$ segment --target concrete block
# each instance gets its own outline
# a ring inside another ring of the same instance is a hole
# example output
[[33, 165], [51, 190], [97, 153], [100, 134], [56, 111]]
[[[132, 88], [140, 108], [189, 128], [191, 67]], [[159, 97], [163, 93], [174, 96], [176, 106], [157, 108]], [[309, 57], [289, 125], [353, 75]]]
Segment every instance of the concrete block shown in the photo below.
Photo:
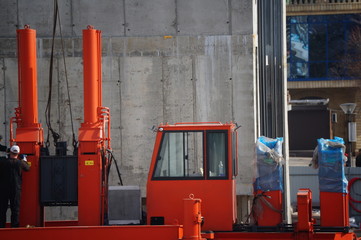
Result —
[[[17, 23], [18, 25], [17, 18], [17, 0], [2, 0], [4, 1], [0, 1], [0, 33], [2, 37], [15, 37], [16, 35]], [[0, 44], [1, 47], [3, 45], [1, 44]]]
[[144, 192], [147, 175], [153, 148], [155, 134], [150, 130], [153, 125], [157, 126], [163, 119], [162, 80], [162, 61], [160, 57], [134, 57], [130, 58], [121, 58], [121, 108], [122, 146], [122, 155], [121, 160], [122, 168], [125, 173], [126, 185], [138, 185], [143, 186], [142, 192]]
[[106, 45], [106, 50], [107, 56], [126, 56], [126, 44], [127, 38], [121, 37], [111, 37], [107, 39], [103, 39], [103, 45]]
[[189, 35], [193, 36], [200, 35], [221, 35], [230, 34], [229, 29], [229, 25], [230, 21], [229, 16], [229, 10], [228, 1], [210, 0], [194, 0], [192, 1], [177, 1], [177, 8], [178, 34], [181, 35]]
[[134, 0], [125, 1], [126, 18], [125, 36], [143, 36], [176, 35], [176, 28], [175, 1], [169, 0], [154, 0], [150, 1]]
[[253, 26], [255, 25], [249, 20], [254, 18], [253, 13], [254, 3], [253, 5], [252, 1], [247, 1], [231, 0], [231, 17], [232, 35], [243, 34], [252, 34], [256, 31]]
[[4, 96], [6, 105], [5, 111], [2, 117], [6, 122], [5, 126], [6, 130], [4, 142], [8, 145], [9, 145], [9, 134], [10, 118], [15, 116], [15, 111], [14, 109], [18, 107], [18, 68], [17, 59], [13, 58], [6, 58], [8, 59], [4, 59], [4, 65], [6, 68], [4, 76], [5, 94]]
[[193, 122], [194, 101], [193, 96], [194, 92], [193, 91], [192, 66], [192, 59], [189, 57], [164, 57], [163, 60], [163, 106], [164, 122], [167, 122], [173, 124], [177, 122]]
[[203, 55], [205, 51], [204, 36], [176, 36], [175, 41], [173, 49], [173, 56], [186, 56], [199, 55]]
[[124, 43], [123, 50], [128, 56], [146, 56], [157, 57], [163, 55], [171, 50], [174, 46], [174, 40], [173, 38], [169, 39], [166, 39], [162, 37], [153, 37], [145, 38], [137, 37], [127, 38]]
[[[54, 57], [63, 57], [63, 47], [61, 46], [64, 46], [64, 53], [65, 57], [70, 57], [74, 56], [74, 47], [73, 45], [74, 43], [72, 38], [64, 38], [62, 39], [58, 37], [54, 39], [54, 51], [53, 53]], [[52, 46], [52, 38], [39, 38], [41, 39], [37, 39], [37, 43], [38, 47], [37, 52], [38, 50], [38, 57], [49, 57], [51, 56]]]
[[[8, 58], [15, 58], [17, 54], [17, 46], [16, 39], [14, 38], [3, 38], [5, 39], [0, 38], [0, 56]], [[16, 37], [16, 32], [14, 29], [14, 34]]]
[[[73, 121], [75, 134], [77, 136], [80, 125], [83, 121], [83, 117], [84, 115], [83, 111], [84, 107], [83, 96], [83, 71], [82, 58], [67, 58], [66, 61], [69, 89], [70, 99], [73, 117]], [[58, 99], [58, 110], [57, 114], [58, 116], [59, 132], [63, 138], [71, 139], [72, 135], [71, 121], [70, 114], [70, 108], [65, 75], [64, 65], [59, 62], [59, 67], [58, 90], [59, 94]], [[69, 146], [71, 142], [70, 140], [68, 145]]]
[[[5, 59], [4, 58], [0, 58], [0, 111], [1, 115], [0, 120], [0, 135], [2, 135], [3, 139], [0, 143], [1, 144], [5, 144], [6, 137], [6, 133], [8, 133], [8, 131], [6, 131], [6, 123], [7, 119], [4, 118], [6, 110], [6, 97], [5, 90], [6, 92], [5, 86], [6, 88], [5, 81], [5, 74], [6, 70], [5, 63]], [[1, 157], [2, 155], [2, 154], [0, 155]]]
[[231, 38], [226, 36], [220, 36], [216, 37], [205, 37], [205, 56], [197, 56], [195, 61], [196, 81], [196, 121], [214, 121], [229, 122], [232, 118], [232, 101], [231, 103], [232, 98], [231, 63]]
[[[119, 58], [117, 57], [113, 57], [110, 55], [105, 56], [107, 57], [102, 57], [102, 76], [103, 82], [106, 81], [119, 81], [120, 79]], [[105, 96], [106, 92], [104, 95]]]
[[[19, 28], [23, 28], [25, 24], [30, 25], [31, 28], [37, 30], [37, 37], [51, 37], [53, 32], [54, 10], [54, 5], [53, 1], [43, 1], [38, 0], [34, 1], [18, 1], [18, 8]], [[63, 1], [58, 1], [59, 12], [61, 21], [62, 31], [63, 36], [72, 36], [71, 10], [71, 0], [65, 0]], [[57, 34], [59, 34], [59, 24], [57, 27]]]
[[243, 127], [238, 129], [238, 166], [237, 189], [237, 194], [242, 195], [247, 195], [252, 194], [252, 182], [255, 176], [254, 166], [255, 156], [255, 146], [257, 129], [256, 128], [256, 86], [253, 77], [253, 56], [249, 55], [248, 57], [244, 56], [236, 56], [232, 58], [232, 71], [233, 93], [233, 106], [234, 118], [233, 120]]
[[124, 36], [124, 10], [123, 1], [104, 0], [100, 2], [97, 0], [89, 0], [85, 1], [81, 0], [74, 0], [72, 1], [74, 32], [74, 36], [82, 36], [82, 30], [87, 28], [88, 25], [93, 25], [93, 27], [102, 31], [103, 36]]

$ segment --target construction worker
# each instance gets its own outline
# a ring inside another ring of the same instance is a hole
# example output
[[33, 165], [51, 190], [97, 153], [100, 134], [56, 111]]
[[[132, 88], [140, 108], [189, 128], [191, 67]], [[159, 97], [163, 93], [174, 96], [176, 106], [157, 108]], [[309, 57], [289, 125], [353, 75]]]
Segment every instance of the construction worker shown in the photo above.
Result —
[[[0, 144], [0, 151], [3, 152], [7, 152], [8, 149], [7, 146]], [[3, 138], [1, 134], [0, 137], [0, 142], [1, 142]]]
[[30, 171], [30, 166], [27, 162], [26, 156], [24, 154], [21, 160], [19, 157], [20, 149], [18, 145], [14, 145], [10, 148], [8, 157], [1, 157], [0, 160], [0, 228], [4, 228], [6, 223], [6, 214], [8, 207], [8, 203], [10, 200], [11, 216], [11, 227], [19, 227], [19, 221], [20, 199], [21, 195], [22, 175], [22, 170], [26, 171]]

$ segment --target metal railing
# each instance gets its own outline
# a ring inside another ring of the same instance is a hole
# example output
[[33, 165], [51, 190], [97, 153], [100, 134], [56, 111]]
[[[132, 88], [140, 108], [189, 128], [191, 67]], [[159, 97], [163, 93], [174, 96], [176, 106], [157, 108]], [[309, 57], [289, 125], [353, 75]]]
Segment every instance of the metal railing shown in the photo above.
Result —
[[361, 3], [361, 0], [286, 0], [286, 4], [289, 5], [298, 5], [311, 4], [315, 5], [324, 4], [344, 4], [357, 3]]

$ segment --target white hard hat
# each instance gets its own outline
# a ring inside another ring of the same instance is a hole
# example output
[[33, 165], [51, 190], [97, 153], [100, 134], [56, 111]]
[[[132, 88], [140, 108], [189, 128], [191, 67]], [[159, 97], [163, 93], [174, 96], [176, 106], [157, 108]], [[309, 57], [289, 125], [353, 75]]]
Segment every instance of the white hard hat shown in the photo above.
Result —
[[14, 145], [10, 148], [10, 152], [17, 154], [21, 153], [20, 152], [20, 149], [18, 145]]

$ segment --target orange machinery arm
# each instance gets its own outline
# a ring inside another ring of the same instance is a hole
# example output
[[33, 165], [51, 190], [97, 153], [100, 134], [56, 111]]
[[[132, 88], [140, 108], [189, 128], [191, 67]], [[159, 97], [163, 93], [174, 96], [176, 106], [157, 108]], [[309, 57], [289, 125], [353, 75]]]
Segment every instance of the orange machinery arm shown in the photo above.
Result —
[[[23, 174], [23, 180], [21, 200], [20, 219], [20, 226], [28, 225], [43, 226], [43, 210], [39, 202], [40, 182], [39, 165], [40, 149], [43, 144], [43, 130], [40, 123], [38, 123], [38, 105], [37, 82], [37, 70], [36, 47], [36, 31], [25, 25], [24, 29], [17, 30], [18, 62], [18, 80], [19, 102], [19, 106], [16, 110], [15, 115], [10, 122], [10, 141], [12, 145], [15, 141], [20, 147], [21, 153], [28, 155], [27, 159], [31, 166], [31, 170]], [[13, 134], [13, 125], [15, 122], [17, 126], [15, 137]]]

